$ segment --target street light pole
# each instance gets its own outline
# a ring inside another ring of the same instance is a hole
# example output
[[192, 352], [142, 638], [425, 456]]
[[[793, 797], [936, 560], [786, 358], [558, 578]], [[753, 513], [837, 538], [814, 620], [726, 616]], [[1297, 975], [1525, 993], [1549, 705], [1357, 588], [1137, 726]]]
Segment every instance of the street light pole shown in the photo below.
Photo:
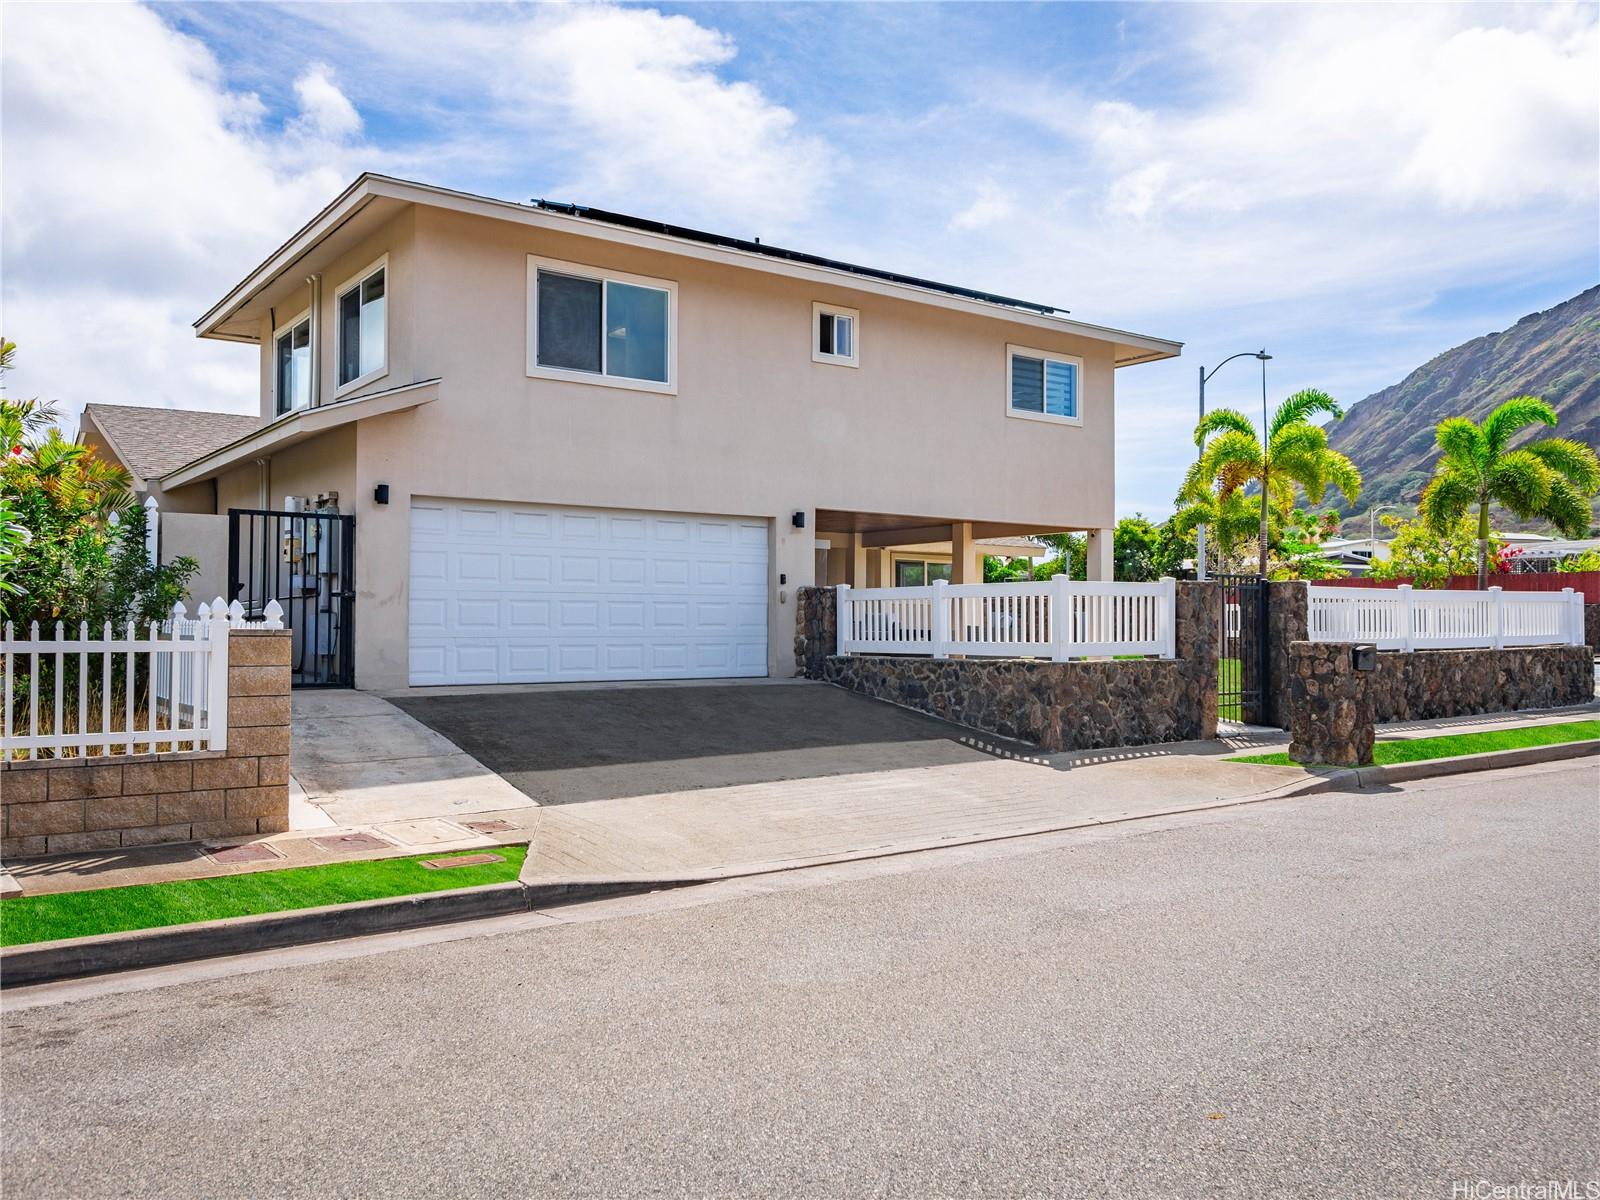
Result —
[[1369, 510], [1369, 562], [1376, 557], [1375, 550], [1376, 541], [1375, 536], [1375, 517], [1379, 512], [1399, 508], [1396, 504], [1376, 505]]
[[1266, 362], [1270, 357], [1263, 349], [1257, 355], [1262, 365], [1262, 410], [1263, 416], [1262, 439], [1262, 477], [1260, 522], [1259, 575], [1264, 581], [1268, 573], [1268, 495], [1269, 445], [1266, 373]]
[[[1207, 382], [1224, 366], [1235, 359], [1245, 357], [1255, 357], [1263, 362], [1263, 401], [1265, 406], [1265, 361], [1271, 357], [1263, 349], [1256, 352], [1242, 352], [1229, 356], [1208, 371], [1203, 365], [1199, 367], [1199, 417], [1202, 422], [1206, 414], [1205, 390]], [[1197, 527], [1197, 580], [1204, 581], [1207, 577], [1206, 550], [1206, 526], [1202, 524]], [[1263, 575], [1266, 568], [1263, 562]]]

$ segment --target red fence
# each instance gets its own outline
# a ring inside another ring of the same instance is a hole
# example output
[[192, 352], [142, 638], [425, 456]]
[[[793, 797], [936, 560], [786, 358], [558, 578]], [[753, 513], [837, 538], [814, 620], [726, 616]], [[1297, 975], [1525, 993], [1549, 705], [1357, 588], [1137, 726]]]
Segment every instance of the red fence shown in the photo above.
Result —
[[[1492, 574], [1487, 577], [1488, 586], [1497, 586], [1507, 591], [1560, 591], [1569, 588], [1584, 595], [1586, 604], [1600, 604], [1600, 571], [1563, 573], [1557, 572], [1540, 572]], [[1404, 583], [1412, 583], [1411, 579], [1374, 580], [1363, 577], [1350, 576], [1316, 581], [1318, 585], [1378, 588], [1392, 588]], [[1456, 576], [1451, 578], [1447, 586], [1453, 590], [1477, 590], [1476, 576]]]

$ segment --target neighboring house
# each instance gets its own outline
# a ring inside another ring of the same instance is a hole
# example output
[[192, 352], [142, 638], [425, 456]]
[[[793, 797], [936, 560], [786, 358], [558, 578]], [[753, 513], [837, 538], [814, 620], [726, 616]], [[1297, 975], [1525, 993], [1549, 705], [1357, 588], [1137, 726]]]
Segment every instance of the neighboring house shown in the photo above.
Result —
[[[1321, 547], [1321, 556], [1331, 560], [1351, 575], [1365, 575], [1373, 559], [1386, 560], [1390, 555], [1389, 539], [1336, 539], [1325, 540]], [[1531, 560], [1551, 558], [1546, 548], [1553, 540], [1544, 535], [1525, 532], [1496, 532], [1493, 536]]]
[[[359, 687], [793, 674], [796, 588], [816, 582], [893, 583], [898, 561], [949, 564], [952, 581], [980, 581], [985, 541], [1047, 532], [1087, 530], [1090, 577], [1110, 578], [1116, 369], [1178, 355], [1180, 343], [1088, 324], [1051, 308], [699, 232], [568, 206], [511, 203], [367, 174], [359, 179], [196, 322], [199, 336], [256, 344], [261, 372], [261, 421], [254, 431], [163, 476], [169, 495], [215, 494], [215, 511], [306, 504], [355, 516], [353, 643], [354, 678]], [[349, 653], [350, 630], [338, 621], [317, 652]]]
[[211, 483], [186, 486], [170, 493], [162, 486], [163, 475], [254, 432], [261, 426], [260, 416], [211, 411], [89, 403], [81, 414], [77, 439], [95, 450], [97, 457], [124, 467], [131, 477], [131, 488], [141, 501], [155, 500], [157, 512], [151, 519], [148, 537], [165, 562], [184, 554], [194, 557], [200, 568], [188, 583], [191, 601], [211, 601], [228, 589], [227, 528], [216, 517], [205, 515], [217, 513], [215, 489]]
[[163, 475], [254, 431], [262, 424], [258, 415], [96, 403], [87, 404], [80, 418], [78, 440], [94, 449], [98, 458], [123, 467], [131, 475], [132, 487], [141, 500], [154, 495], [163, 511], [216, 512], [212, 488], [185, 487], [174, 497], [164, 496], [160, 481]]

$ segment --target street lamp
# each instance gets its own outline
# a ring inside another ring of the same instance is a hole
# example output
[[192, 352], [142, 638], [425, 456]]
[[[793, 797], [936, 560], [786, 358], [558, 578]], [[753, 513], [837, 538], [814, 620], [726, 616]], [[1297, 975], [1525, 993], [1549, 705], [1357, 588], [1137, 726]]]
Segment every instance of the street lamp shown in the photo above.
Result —
[[1376, 558], [1375, 549], [1375, 517], [1381, 511], [1397, 509], [1401, 505], [1393, 504], [1376, 505], [1369, 510], [1369, 549], [1368, 554], [1369, 562]]
[[[1199, 367], [1199, 415], [1202, 421], [1206, 413], [1205, 391], [1208, 380], [1224, 366], [1235, 359], [1246, 357], [1258, 358], [1263, 364], [1263, 404], [1265, 412], [1265, 362], [1271, 357], [1263, 349], [1256, 352], [1241, 352], [1230, 356], [1208, 371], [1203, 365]], [[1205, 580], [1207, 574], [1205, 532], [1205, 525], [1197, 526], [1197, 580]], [[1265, 440], [1265, 421], [1262, 435]], [[1265, 575], [1265, 564], [1263, 560], [1262, 570]]]

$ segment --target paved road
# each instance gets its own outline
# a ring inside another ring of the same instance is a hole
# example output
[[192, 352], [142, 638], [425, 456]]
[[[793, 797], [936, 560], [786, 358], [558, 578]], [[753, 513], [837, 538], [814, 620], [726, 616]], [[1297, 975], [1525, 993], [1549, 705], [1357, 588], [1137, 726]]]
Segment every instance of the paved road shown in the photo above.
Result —
[[1587, 761], [1350, 796], [1311, 797], [782, 878], [619, 902], [541, 928], [9, 1012], [4, 1023], [4, 1189], [7, 1200], [43, 1196], [1067, 1196], [1450, 1196], [1453, 1179], [1600, 1178], [1597, 770]]

